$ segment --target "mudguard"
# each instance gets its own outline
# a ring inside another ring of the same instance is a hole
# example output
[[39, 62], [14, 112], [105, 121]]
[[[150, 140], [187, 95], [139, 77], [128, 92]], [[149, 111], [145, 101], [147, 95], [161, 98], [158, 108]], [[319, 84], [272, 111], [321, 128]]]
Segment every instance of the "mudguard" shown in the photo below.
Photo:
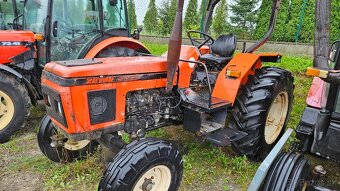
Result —
[[124, 37], [112, 37], [107, 39], [106, 39], [97, 44], [92, 48], [91, 48], [85, 56], [84, 58], [92, 58], [96, 57], [96, 55], [106, 48], [113, 45], [118, 46], [120, 46], [130, 48], [139, 52], [148, 53], [150, 53], [150, 51], [140, 42], [136, 40], [130, 38]]
[[9, 74], [14, 76], [22, 82], [25, 86], [28, 91], [28, 94], [31, 100], [31, 102], [35, 107], [37, 104], [37, 98], [39, 97], [38, 93], [32, 84], [25, 78], [19, 73], [13, 69], [5, 65], [1, 65], [0, 63], [0, 72], [5, 72], [9, 73]]

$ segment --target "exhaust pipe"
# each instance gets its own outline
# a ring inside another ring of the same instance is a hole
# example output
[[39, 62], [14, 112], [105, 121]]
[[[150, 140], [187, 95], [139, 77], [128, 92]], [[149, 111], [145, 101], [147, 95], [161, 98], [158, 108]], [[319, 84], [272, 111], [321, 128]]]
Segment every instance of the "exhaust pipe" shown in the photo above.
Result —
[[172, 91], [174, 78], [177, 68], [179, 62], [181, 49], [182, 39], [182, 20], [183, 10], [184, 0], [178, 0], [178, 6], [176, 16], [171, 35], [169, 42], [168, 49], [167, 62], [168, 66], [167, 75], [167, 80], [166, 91], [168, 92]]
[[330, 50], [329, 43], [330, 37], [330, 13], [331, 1], [329, 0], [316, 0], [315, 9], [315, 15], [316, 19], [315, 23], [316, 27], [314, 45], [314, 55], [313, 66], [316, 68], [327, 70], [329, 69], [328, 65], [328, 61]]
[[281, 3], [281, 0], [273, 0], [272, 12], [271, 15], [268, 32], [267, 32], [263, 38], [258, 41], [252, 46], [246, 50], [246, 53], [252, 53], [255, 51], [268, 41], [271, 37], [275, 27], [277, 16], [278, 15]]

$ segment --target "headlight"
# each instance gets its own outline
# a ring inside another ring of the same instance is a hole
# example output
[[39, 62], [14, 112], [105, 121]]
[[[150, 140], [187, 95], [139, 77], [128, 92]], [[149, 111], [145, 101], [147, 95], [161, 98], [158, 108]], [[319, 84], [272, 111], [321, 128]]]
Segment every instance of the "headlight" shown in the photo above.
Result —
[[90, 105], [90, 110], [91, 114], [96, 116], [99, 115], [103, 114], [106, 111], [107, 107], [107, 101], [104, 97], [98, 96], [100, 97], [96, 97], [91, 100]]

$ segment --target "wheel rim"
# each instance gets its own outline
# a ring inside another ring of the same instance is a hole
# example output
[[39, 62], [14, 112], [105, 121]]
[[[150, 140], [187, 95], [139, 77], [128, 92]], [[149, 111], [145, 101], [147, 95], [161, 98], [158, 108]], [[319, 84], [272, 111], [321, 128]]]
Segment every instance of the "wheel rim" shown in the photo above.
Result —
[[133, 191], [158, 191], [169, 190], [172, 178], [170, 170], [167, 166], [162, 165], [158, 165], [150, 169], [141, 176], [138, 180], [133, 189]]
[[265, 128], [265, 140], [267, 144], [271, 144], [274, 143], [279, 136], [281, 132], [287, 117], [289, 105], [289, 101], [288, 94], [287, 92], [280, 92], [276, 97], [271, 105], [267, 116]]
[[65, 141], [64, 147], [68, 150], [75, 151], [80, 150], [86, 147], [90, 142], [89, 140], [84, 140], [76, 142], [69, 140], [66, 143]]
[[1, 91], [0, 92], [0, 130], [2, 130], [7, 127], [12, 120], [14, 115], [14, 104], [12, 100], [5, 92]]
[[57, 141], [58, 142], [64, 140], [65, 140], [61, 147], [67, 150], [73, 151], [77, 151], [82, 149], [86, 147], [90, 142], [89, 140], [84, 140], [76, 142], [68, 139], [67, 140], [66, 142], [65, 137], [52, 123], [52, 129], [53, 127], [51, 138], [50, 136], [51, 143], [50, 143], [52, 147], [58, 147], [58, 145], [54, 145], [52, 144], [53, 140]]

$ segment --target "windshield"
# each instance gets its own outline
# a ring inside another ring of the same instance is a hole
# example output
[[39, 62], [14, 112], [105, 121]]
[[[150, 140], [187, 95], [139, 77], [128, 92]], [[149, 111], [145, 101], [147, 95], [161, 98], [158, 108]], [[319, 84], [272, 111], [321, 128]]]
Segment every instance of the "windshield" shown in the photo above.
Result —
[[104, 19], [104, 28], [107, 29], [127, 29], [126, 13], [125, 7], [124, 0], [117, 0], [117, 4], [110, 4], [110, 0], [103, 0], [102, 3], [103, 3]]
[[25, 22], [25, 26], [23, 27], [27, 30], [34, 31], [32, 32], [44, 34], [44, 25], [47, 13], [48, 1], [42, 0], [27, 0], [26, 3], [24, 10]]
[[[13, 29], [13, 21], [15, 18], [16, 17], [15, 14], [13, 7], [13, 4], [11, 0], [3, 1], [5, 0], [0, 0], [0, 29], [3, 30]], [[19, 4], [23, 4], [24, 3], [20, 3], [20, 1], [18, 1], [19, 3], [18, 4], [18, 8], [20, 8], [23, 6]]]

